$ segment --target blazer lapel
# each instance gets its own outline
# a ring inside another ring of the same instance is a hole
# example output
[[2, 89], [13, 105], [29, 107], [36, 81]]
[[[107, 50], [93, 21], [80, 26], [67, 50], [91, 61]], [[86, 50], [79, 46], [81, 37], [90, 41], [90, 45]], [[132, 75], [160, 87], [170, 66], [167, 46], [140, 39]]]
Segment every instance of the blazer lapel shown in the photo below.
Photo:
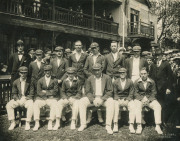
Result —
[[78, 62], [82, 62], [80, 61], [83, 60], [84, 56], [84, 52], [83, 54], [82, 52]]
[[26, 81], [25, 86], [24, 93], [25, 95], [29, 86], [29, 82]]
[[75, 52], [72, 56], [72, 60], [75, 60], [73, 61], [78, 62], [76, 59], [75, 54]]
[[23, 54], [20, 64], [21, 67], [23, 63], [26, 58]]
[[139, 62], [140, 60], [139, 65], [139, 71], [142, 67], [143, 61], [140, 57]]
[[20, 94], [22, 93], [21, 89], [21, 85], [20, 78], [18, 80], [18, 86], [17, 84]]
[[106, 82], [105, 81], [104, 75], [103, 77], [102, 75], [101, 82], [102, 94], [104, 93], [105, 85]]
[[95, 80], [97, 79], [93, 78], [92, 80], [92, 84], [93, 92], [96, 93], [96, 85], [95, 82], [96, 84]]

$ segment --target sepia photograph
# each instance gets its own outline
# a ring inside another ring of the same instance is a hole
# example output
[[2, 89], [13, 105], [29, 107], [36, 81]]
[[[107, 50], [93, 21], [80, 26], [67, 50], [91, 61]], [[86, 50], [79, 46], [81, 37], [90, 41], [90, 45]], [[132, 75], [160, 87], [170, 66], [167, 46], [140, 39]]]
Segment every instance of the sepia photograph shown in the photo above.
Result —
[[180, 0], [0, 0], [0, 141], [180, 141]]

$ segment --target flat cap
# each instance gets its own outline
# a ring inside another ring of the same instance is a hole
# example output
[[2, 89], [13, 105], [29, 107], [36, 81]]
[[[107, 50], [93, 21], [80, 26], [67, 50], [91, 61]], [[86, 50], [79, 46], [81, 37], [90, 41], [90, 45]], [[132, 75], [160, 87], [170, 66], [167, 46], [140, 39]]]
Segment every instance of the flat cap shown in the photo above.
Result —
[[142, 56], [145, 56], [150, 54], [150, 52], [148, 51], [143, 51], [142, 54]]
[[161, 55], [162, 54], [162, 50], [159, 48], [158, 47], [155, 51], [155, 55]]
[[17, 43], [19, 45], [21, 45], [25, 43], [21, 40], [18, 40]]
[[39, 49], [38, 49], [34, 52], [37, 54], [43, 54], [43, 51]]
[[76, 72], [76, 68], [72, 67], [68, 67], [66, 71], [68, 72], [66, 73], [75, 73]]
[[59, 46], [58, 45], [55, 49], [55, 51], [58, 51], [63, 50], [63, 47]]
[[48, 48], [46, 48], [45, 51], [45, 53], [49, 53], [47, 52], [51, 53], [51, 50]]
[[28, 53], [35, 53], [35, 48], [29, 48], [28, 51]]
[[45, 65], [44, 67], [44, 71], [47, 71], [52, 69], [52, 66], [50, 65]]
[[149, 59], [153, 60], [153, 56], [147, 56], [147, 59]]
[[139, 46], [134, 46], [133, 49], [133, 51], [141, 51], [141, 47]]
[[127, 50], [123, 47], [121, 47], [120, 46], [119, 51], [125, 51]]
[[71, 53], [72, 52], [68, 47], [66, 50], [65, 48], [65, 53]]
[[180, 56], [177, 56], [172, 59], [174, 60], [180, 60]]
[[97, 63], [93, 65], [93, 70], [98, 70], [102, 68], [101, 64]]
[[127, 72], [126, 68], [120, 68], [119, 70], [120, 74], [122, 72]]
[[94, 48], [99, 47], [99, 44], [97, 42], [93, 42], [92, 44], [91, 42], [90, 48]]
[[28, 68], [24, 66], [22, 66], [19, 68], [19, 72], [28, 72]]
[[103, 54], [108, 54], [110, 51], [106, 49], [104, 49], [103, 52]]

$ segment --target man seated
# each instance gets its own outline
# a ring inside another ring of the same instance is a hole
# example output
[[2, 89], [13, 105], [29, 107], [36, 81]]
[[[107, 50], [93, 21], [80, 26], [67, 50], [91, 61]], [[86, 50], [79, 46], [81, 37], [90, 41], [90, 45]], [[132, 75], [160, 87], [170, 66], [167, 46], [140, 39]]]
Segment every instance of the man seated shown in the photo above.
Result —
[[68, 77], [63, 81], [62, 86], [61, 96], [62, 98], [58, 101], [56, 111], [56, 123], [53, 129], [53, 130], [57, 130], [60, 126], [60, 119], [62, 115], [63, 108], [69, 104], [72, 108], [72, 114], [71, 129], [75, 129], [76, 127], [76, 122], [78, 114], [79, 109], [78, 104], [79, 106], [79, 99], [81, 98], [82, 92], [81, 86], [79, 82], [75, 76], [76, 74], [76, 69], [74, 67], [71, 67], [67, 68], [67, 73]]
[[140, 78], [136, 80], [134, 84], [135, 90], [135, 100], [134, 100], [136, 107], [136, 112], [135, 114], [137, 126], [136, 134], [141, 134], [142, 130], [141, 120], [142, 116], [142, 109], [144, 106], [148, 106], [150, 108], [154, 110], [154, 114], [155, 122], [156, 125], [155, 130], [156, 130], [158, 134], [163, 134], [163, 133], [160, 127], [161, 121], [161, 106], [157, 100], [156, 99], [157, 92], [156, 89], [155, 83], [152, 79], [148, 78], [148, 74], [145, 68], [142, 68], [140, 72]]
[[130, 133], [135, 133], [134, 127], [134, 123], [135, 117], [134, 108], [135, 106], [133, 101], [134, 87], [132, 80], [126, 78], [127, 74], [127, 70], [124, 68], [119, 68], [120, 78], [116, 79], [113, 84], [114, 92], [115, 109], [114, 118], [114, 125], [113, 132], [118, 132], [118, 123], [119, 107], [125, 108], [127, 107], [129, 111], [129, 123], [130, 123], [129, 127]]
[[98, 107], [102, 106], [106, 107], [106, 129], [109, 134], [113, 134], [111, 127], [114, 111], [114, 102], [112, 96], [113, 87], [112, 86], [112, 81], [110, 77], [108, 75], [102, 74], [102, 68], [101, 64], [96, 63], [93, 67], [93, 75], [89, 77], [86, 83], [85, 87], [85, 91], [86, 97], [81, 98], [79, 104], [79, 108], [81, 124], [80, 129], [79, 127], [78, 131], [82, 131], [87, 127], [86, 122], [86, 113], [88, 105], [92, 104], [96, 107]]
[[52, 66], [50, 65], [46, 65], [45, 64], [44, 69], [45, 76], [38, 80], [37, 85], [37, 96], [34, 105], [34, 113], [35, 127], [32, 129], [35, 131], [37, 131], [39, 127], [40, 112], [40, 108], [41, 108], [47, 105], [50, 107], [50, 116], [48, 124], [48, 130], [52, 130], [52, 122], [55, 118], [56, 106], [57, 102], [58, 84], [57, 79], [52, 78], [51, 76], [52, 70]]
[[13, 83], [12, 90], [13, 99], [7, 103], [6, 107], [8, 116], [8, 118], [11, 122], [11, 124], [9, 128], [9, 130], [13, 130], [14, 129], [16, 125], [15, 120], [14, 109], [17, 107], [23, 107], [27, 108], [27, 116], [26, 121], [25, 130], [29, 130], [30, 128], [30, 123], [33, 113], [33, 95], [30, 95], [29, 92], [30, 86], [30, 82], [27, 78], [28, 70], [28, 68], [24, 66], [23, 66], [19, 68], [19, 72], [20, 78], [16, 79]]

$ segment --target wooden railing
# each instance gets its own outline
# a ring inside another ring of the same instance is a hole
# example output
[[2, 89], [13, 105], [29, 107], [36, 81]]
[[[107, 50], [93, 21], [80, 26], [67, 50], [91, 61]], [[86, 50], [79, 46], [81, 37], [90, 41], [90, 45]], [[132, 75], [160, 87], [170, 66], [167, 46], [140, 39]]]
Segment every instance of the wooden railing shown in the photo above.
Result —
[[92, 20], [92, 16], [78, 12], [69, 10], [64, 8], [55, 6], [48, 4], [37, 2], [32, 2], [28, 4], [22, 3], [23, 2], [18, 2], [14, 0], [0, 0], [0, 10], [1, 12], [10, 13], [18, 15], [22, 17], [28, 17], [50, 21], [71, 25], [99, 31], [115, 34], [119, 34], [118, 33], [119, 24], [114, 22], [109, 21], [101, 18], [96, 18], [95, 16], [94, 20]]
[[138, 22], [129, 22], [128, 25], [128, 35], [145, 35], [143, 36], [154, 38], [154, 25], [145, 23], [140, 21]]
[[0, 113], [3, 111], [7, 110], [6, 109], [5, 107], [7, 103], [11, 98], [11, 89], [10, 78], [9, 80], [10, 76], [8, 75], [2, 75], [4, 76], [0, 76]]

